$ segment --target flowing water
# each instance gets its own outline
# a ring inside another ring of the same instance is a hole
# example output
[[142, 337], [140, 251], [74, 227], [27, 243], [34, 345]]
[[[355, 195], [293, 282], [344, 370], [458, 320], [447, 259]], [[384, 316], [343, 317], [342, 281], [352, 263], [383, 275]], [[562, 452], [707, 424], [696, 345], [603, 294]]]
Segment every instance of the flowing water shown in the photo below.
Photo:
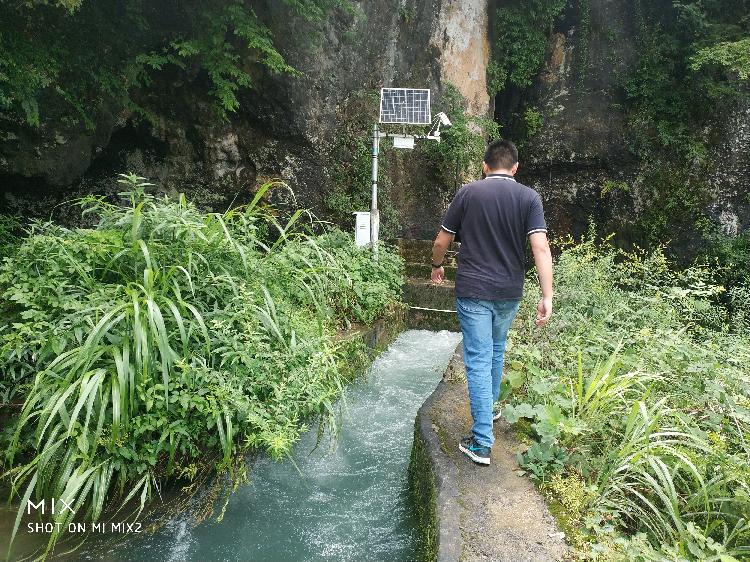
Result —
[[401, 334], [385, 353], [377, 358], [368, 377], [347, 387], [340, 437], [331, 449], [327, 438], [315, 451], [316, 436], [314, 431], [304, 434], [294, 451], [294, 462], [275, 463], [267, 458], [257, 461], [251, 469], [250, 482], [233, 493], [222, 523], [212, 521], [194, 527], [186, 516], [172, 520], [155, 535], [137, 540], [104, 556], [109, 561], [157, 562], [184, 561], [216, 562], [223, 561], [348, 561], [367, 560], [410, 561], [415, 559], [416, 533], [408, 504], [406, 482], [416, 411], [435, 387], [460, 337], [458, 333], [409, 330]]

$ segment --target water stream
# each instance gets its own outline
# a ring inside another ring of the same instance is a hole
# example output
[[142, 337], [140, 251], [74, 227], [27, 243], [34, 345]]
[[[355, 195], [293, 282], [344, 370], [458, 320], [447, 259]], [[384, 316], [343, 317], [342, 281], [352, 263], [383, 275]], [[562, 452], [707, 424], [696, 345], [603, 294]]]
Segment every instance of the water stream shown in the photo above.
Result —
[[460, 337], [458, 333], [409, 330], [401, 334], [385, 353], [376, 360], [369, 376], [348, 386], [340, 436], [332, 449], [327, 440], [311, 453], [316, 441], [315, 431], [306, 433], [294, 449], [294, 462], [275, 463], [268, 459], [261, 459], [252, 467], [250, 482], [233, 493], [222, 523], [212, 521], [194, 527], [186, 516], [172, 520], [155, 535], [136, 540], [105, 556], [109, 561], [148, 562], [196, 561], [205, 562], [234, 561], [324, 561], [386, 560], [390, 562], [409, 561], [415, 558], [416, 534], [407, 499], [406, 482], [416, 411], [435, 387]]

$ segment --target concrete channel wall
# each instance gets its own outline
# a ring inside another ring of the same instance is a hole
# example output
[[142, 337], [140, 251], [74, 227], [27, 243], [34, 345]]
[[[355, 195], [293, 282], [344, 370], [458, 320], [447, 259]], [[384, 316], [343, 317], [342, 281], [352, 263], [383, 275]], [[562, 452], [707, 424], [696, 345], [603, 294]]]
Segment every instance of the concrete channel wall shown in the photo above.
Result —
[[420, 533], [420, 556], [424, 561], [459, 562], [462, 548], [462, 540], [459, 520], [457, 471], [455, 465], [442, 450], [440, 440], [430, 414], [434, 404], [445, 390], [445, 382], [441, 381], [436, 389], [425, 402], [416, 415], [413, 445], [408, 473], [408, 479], [413, 508], [418, 520]]
[[[442, 381], [420, 408], [415, 419], [414, 439], [408, 473], [408, 479], [413, 510], [417, 518], [421, 535], [420, 540], [420, 558], [425, 561], [458, 562], [461, 552], [461, 537], [457, 504], [457, 481], [456, 467], [441, 450], [440, 441], [429, 413], [446, 385]], [[441, 285], [435, 285], [430, 282], [432, 240], [396, 240], [400, 254], [405, 262], [404, 300], [409, 306], [406, 321], [407, 328], [418, 329], [460, 331], [455, 311], [454, 284], [456, 268], [457, 244], [452, 248], [445, 260], [446, 281]]]

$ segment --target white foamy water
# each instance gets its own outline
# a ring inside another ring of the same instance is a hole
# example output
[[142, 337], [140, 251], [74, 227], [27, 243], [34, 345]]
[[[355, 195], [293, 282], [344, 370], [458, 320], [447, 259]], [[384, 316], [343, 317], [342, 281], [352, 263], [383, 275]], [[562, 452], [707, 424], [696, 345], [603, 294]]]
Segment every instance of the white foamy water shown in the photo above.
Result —
[[460, 338], [458, 333], [409, 330], [403, 333], [375, 362], [367, 379], [352, 383], [347, 389], [340, 437], [331, 449], [327, 436], [315, 451], [315, 431], [306, 433], [295, 447], [294, 462], [277, 463], [265, 458], [255, 463], [250, 474], [251, 482], [233, 493], [222, 523], [211, 521], [193, 528], [185, 517], [174, 520], [155, 535], [138, 540], [124, 549], [110, 554], [109, 560], [140, 562], [301, 561], [410, 561], [415, 558], [416, 538], [407, 498], [407, 474], [416, 412], [437, 384]]

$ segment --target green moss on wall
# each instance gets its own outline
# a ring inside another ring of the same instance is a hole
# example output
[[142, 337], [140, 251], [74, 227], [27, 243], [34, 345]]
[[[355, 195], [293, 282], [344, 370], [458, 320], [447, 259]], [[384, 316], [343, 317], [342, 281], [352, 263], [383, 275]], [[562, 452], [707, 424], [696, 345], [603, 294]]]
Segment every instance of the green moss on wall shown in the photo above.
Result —
[[417, 521], [419, 533], [418, 551], [419, 559], [428, 562], [437, 560], [439, 542], [438, 537], [437, 490], [434, 474], [428, 451], [420, 430], [420, 414], [418, 414], [415, 425], [414, 438], [408, 472], [408, 480], [411, 500], [413, 504], [413, 511]]

